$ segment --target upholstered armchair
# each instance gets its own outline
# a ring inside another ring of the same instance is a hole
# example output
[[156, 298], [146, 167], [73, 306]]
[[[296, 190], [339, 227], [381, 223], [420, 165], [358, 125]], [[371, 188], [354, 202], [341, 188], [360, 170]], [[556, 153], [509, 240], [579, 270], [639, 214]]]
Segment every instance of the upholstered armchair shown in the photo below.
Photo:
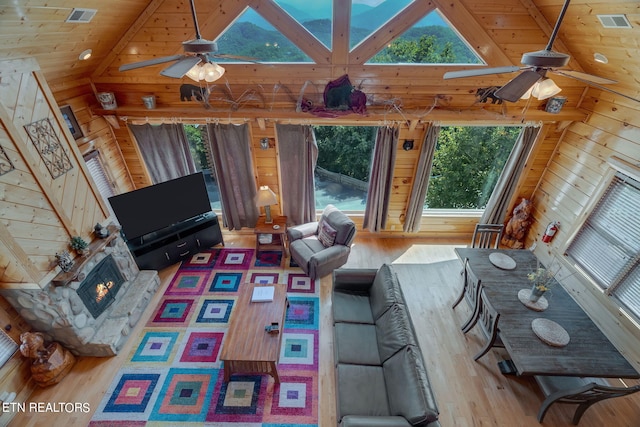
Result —
[[350, 253], [350, 246], [356, 234], [356, 229], [353, 221], [333, 205], [328, 205], [324, 210], [319, 221], [288, 227], [287, 232], [290, 254], [293, 259], [312, 280], [330, 274], [335, 269], [345, 264]]

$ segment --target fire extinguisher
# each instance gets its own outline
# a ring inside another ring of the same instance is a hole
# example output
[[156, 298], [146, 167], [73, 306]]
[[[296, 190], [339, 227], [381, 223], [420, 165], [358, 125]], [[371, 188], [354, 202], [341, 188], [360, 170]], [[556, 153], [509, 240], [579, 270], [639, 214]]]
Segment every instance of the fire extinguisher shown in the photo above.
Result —
[[553, 238], [558, 230], [560, 223], [559, 221], [553, 221], [548, 225], [543, 236], [542, 237], [542, 241], [545, 243], [550, 243]]

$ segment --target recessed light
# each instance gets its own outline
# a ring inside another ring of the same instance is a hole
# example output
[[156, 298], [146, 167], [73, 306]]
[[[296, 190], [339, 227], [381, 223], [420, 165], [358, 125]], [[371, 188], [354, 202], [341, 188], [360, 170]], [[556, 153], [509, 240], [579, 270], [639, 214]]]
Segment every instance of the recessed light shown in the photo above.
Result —
[[87, 60], [91, 57], [92, 53], [92, 49], [87, 49], [83, 51], [82, 51], [79, 56], [79, 60]]
[[597, 62], [605, 64], [608, 63], [608, 59], [605, 55], [596, 52], [595, 54], [594, 52], [594, 60]]

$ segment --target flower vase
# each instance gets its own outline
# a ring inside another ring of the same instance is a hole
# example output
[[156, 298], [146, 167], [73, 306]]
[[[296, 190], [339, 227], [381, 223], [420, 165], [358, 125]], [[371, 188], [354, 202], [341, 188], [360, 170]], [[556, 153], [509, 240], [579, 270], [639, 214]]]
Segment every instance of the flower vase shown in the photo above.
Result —
[[531, 291], [529, 299], [529, 301], [534, 303], [538, 301], [540, 298], [545, 292], [545, 290], [543, 290], [539, 289], [536, 285], [533, 285]]

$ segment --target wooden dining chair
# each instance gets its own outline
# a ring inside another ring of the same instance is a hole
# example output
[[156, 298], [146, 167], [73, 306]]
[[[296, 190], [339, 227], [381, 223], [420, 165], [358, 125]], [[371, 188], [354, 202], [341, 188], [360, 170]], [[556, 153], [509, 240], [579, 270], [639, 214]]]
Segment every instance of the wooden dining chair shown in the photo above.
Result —
[[465, 259], [463, 264], [462, 277], [462, 288], [459, 295], [452, 305], [452, 310], [464, 299], [465, 299], [473, 311], [471, 316], [462, 324], [461, 329], [466, 333], [466, 329], [473, 319], [475, 314], [475, 310], [477, 303], [478, 292], [481, 285], [481, 281], [473, 272], [470, 268], [468, 259]]
[[498, 249], [504, 227], [504, 224], [483, 224], [479, 223], [475, 225], [471, 248]]
[[629, 395], [640, 391], [640, 385], [628, 387], [619, 387], [611, 386], [604, 378], [589, 378], [554, 376], [545, 376], [535, 375], [534, 377], [541, 389], [545, 397], [538, 413], [538, 420], [541, 424], [549, 407], [557, 402], [559, 403], [578, 404], [572, 420], [573, 425], [578, 424], [582, 416], [590, 406], [600, 401], [611, 398]]
[[476, 307], [472, 316], [471, 321], [466, 327], [465, 333], [472, 329], [474, 326], [479, 325], [481, 331], [485, 337], [486, 341], [483, 347], [474, 357], [474, 361], [476, 361], [486, 354], [492, 347], [505, 347], [500, 339], [498, 324], [500, 316], [488, 299], [482, 286], [479, 286], [478, 295]]

